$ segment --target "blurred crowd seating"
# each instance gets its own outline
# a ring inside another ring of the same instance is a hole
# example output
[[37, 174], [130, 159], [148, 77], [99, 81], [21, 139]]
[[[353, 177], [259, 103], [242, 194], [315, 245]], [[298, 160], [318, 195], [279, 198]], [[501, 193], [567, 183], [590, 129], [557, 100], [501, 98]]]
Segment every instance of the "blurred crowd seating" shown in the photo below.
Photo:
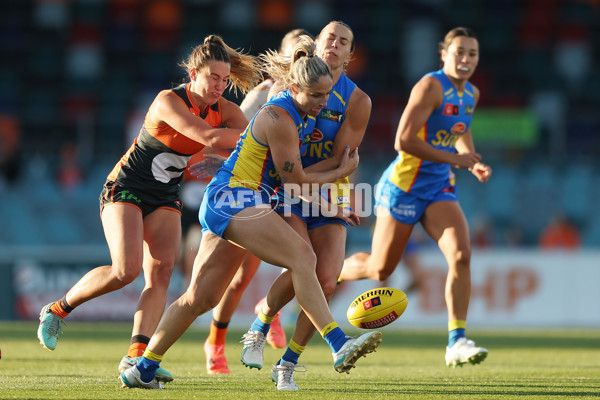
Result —
[[[277, 46], [284, 31], [300, 26], [316, 34], [330, 19], [343, 20], [353, 27], [358, 45], [348, 73], [372, 98], [373, 112], [362, 150], [361, 181], [375, 183], [380, 171], [393, 156], [392, 144], [398, 120], [413, 84], [422, 74], [438, 67], [437, 43], [450, 28], [461, 25], [473, 28], [481, 41], [481, 62], [472, 81], [481, 88], [480, 108], [527, 109], [533, 111], [539, 130], [535, 143], [526, 146], [488, 145], [478, 148], [494, 168], [494, 179], [482, 186], [465, 173], [458, 173], [461, 199], [471, 226], [493, 226], [493, 244], [532, 245], [553, 214], [564, 213], [580, 227], [584, 246], [600, 245], [600, 218], [594, 207], [600, 188], [600, 117], [600, 68], [600, 4], [593, 0], [385, 0], [375, 1], [353, 0], [296, 1], [290, 0], [3, 0], [0, 9], [0, 151], [0, 220], [6, 228], [0, 231], [0, 244], [57, 244], [104, 243], [98, 216], [97, 197], [105, 177], [139, 130], [141, 118], [156, 93], [186, 79], [178, 63], [209, 33], [220, 33], [229, 45], [255, 53]], [[68, 146], [75, 144], [76, 164], [58, 176]], [[10, 142], [13, 154], [6, 154]]]
[[[539, 165], [529, 170], [500, 165], [494, 166], [493, 180], [482, 185], [467, 171], [456, 171], [459, 198], [470, 226], [474, 242], [485, 241], [479, 247], [498, 246], [536, 246], [541, 233], [555, 216], [564, 216], [580, 228], [582, 245], [586, 247], [597, 247], [600, 242], [600, 215], [597, 211], [597, 199], [600, 195], [600, 172], [586, 164], [575, 163], [564, 169], [553, 165]], [[99, 216], [98, 196], [107, 174], [113, 168], [112, 164], [102, 163], [90, 168], [84, 180], [75, 187], [63, 187], [50, 174], [51, 166], [37, 164], [34, 170], [26, 171], [27, 178], [14, 185], [1, 187], [0, 217], [3, 227], [0, 231], [0, 243], [4, 245], [40, 245], [105, 244]], [[375, 184], [384, 168], [381, 158], [362, 157], [360, 170], [355, 182], [361, 182]], [[349, 234], [351, 239], [370, 241], [373, 218], [365, 217], [360, 227], [352, 228]], [[478, 232], [484, 227], [487, 232]], [[486, 237], [477, 239], [480, 234]]]

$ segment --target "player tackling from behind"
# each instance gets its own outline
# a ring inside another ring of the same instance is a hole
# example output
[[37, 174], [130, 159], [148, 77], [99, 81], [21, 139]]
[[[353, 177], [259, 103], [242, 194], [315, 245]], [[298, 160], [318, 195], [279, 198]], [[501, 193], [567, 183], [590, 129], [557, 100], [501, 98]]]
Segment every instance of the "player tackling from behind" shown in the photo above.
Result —
[[398, 155], [380, 178], [377, 193], [377, 216], [372, 242], [371, 254], [364, 252], [357, 253], [346, 259], [340, 278], [342, 280], [371, 279], [380, 281], [387, 279], [399, 263], [415, 224], [420, 222], [425, 230], [437, 243], [445, 257], [449, 268], [445, 289], [445, 296], [448, 312], [449, 339], [445, 357], [447, 366], [455, 366], [467, 363], [478, 364], [486, 358], [488, 351], [466, 338], [465, 329], [471, 288], [470, 267], [471, 248], [467, 223], [457, 198], [451, 167], [468, 169], [481, 182], [487, 182], [492, 172], [489, 166], [481, 162], [481, 156], [475, 152], [470, 126], [472, 116], [480, 93], [469, 81], [477, 66], [479, 58], [479, 42], [470, 28], [458, 27], [449, 31], [439, 45], [443, 66], [440, 70], [427, 74], [414, 86], [398, 127], [394, 146]]
[[[117, 290], [134, 281], [144, 271], [145, 285], [137, 306], [129, 351], [118, 366], [120, 370], [131, 367], [143, 353], [159, 321], [165, 307], [168, 284], [181, 246], [181, 204], [179, 191], [185, 166], [192, 155], [207, 146], [226, 149], [233, 148], [248, 121], [241, 110], [235, 103], [222, 98], [222, 94], [229, 85], [247, 93], [262, 77], [258, 64], [253, 57], [239, 53], [225, 44], [219, 35], [206, 36], [203, 44], [196, 46], [184, 64], [191, 82], [171, 90], [162, 90], [150, 106], [140, 133], [130, 148], [109, 174], [100, 198], [101, 218], [110, 252], [112, 264], [95, 268], [82, 277], [61, 299], [41, 309], [38, 337], [44, 347], [54, 351], [65, 318], [78, 306], [101, 295]], [[168, 382], [173, 379], [170, 373], [162, 369], [157, 372], [157, 379]]]

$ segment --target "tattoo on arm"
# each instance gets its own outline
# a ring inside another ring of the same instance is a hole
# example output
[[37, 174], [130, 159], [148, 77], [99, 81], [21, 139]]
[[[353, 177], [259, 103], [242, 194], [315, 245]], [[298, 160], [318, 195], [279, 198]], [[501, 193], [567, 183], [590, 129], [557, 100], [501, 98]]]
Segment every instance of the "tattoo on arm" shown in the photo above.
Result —
[[266, 109], [267, 115], [269, 115], [274, 121], [279, 119], [279, 116], [272, 107], [267, 107]]
[[288, 161], [284, 162], [283, 171], [290, 172], [292, 172], [295, 164]]

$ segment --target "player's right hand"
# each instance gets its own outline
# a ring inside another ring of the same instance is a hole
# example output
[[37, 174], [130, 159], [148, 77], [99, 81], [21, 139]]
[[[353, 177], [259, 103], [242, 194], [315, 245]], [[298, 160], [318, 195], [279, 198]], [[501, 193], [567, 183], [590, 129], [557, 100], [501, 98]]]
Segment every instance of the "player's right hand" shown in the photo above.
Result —
[[473, 153], [469, 152], [470, 153], [461, 153], [455, 154], [456, 160], [453, 165], [457, 168], [461, 168], [472, 169], [475, 164], [481, 160], [481, 155], [477, 153]]
[[359, 157], [358, 148], [351, 150], [348, 145], [344, 150], [343, 154], [338, 167], [344, 171], [346, 176], [350, 175], [358, 166], [359, 162]]
[[204, 154], [204, 159], [194, 164], [189, 167], [190, 174], [198, 179], [202, 179], [211, 177], [215, 175], [218, 170], [222, 165], [227, 158], [217, 154]]

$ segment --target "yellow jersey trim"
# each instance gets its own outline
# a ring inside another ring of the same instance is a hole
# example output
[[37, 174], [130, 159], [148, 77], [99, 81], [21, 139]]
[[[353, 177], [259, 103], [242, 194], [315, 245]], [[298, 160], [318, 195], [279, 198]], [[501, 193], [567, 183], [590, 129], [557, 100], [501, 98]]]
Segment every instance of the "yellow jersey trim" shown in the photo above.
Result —
[[341, 95], [335, 91], [333, 91], [333, 93], [340, 101], [344, 106], [346, 106], [346, 102], [345, 101]]

